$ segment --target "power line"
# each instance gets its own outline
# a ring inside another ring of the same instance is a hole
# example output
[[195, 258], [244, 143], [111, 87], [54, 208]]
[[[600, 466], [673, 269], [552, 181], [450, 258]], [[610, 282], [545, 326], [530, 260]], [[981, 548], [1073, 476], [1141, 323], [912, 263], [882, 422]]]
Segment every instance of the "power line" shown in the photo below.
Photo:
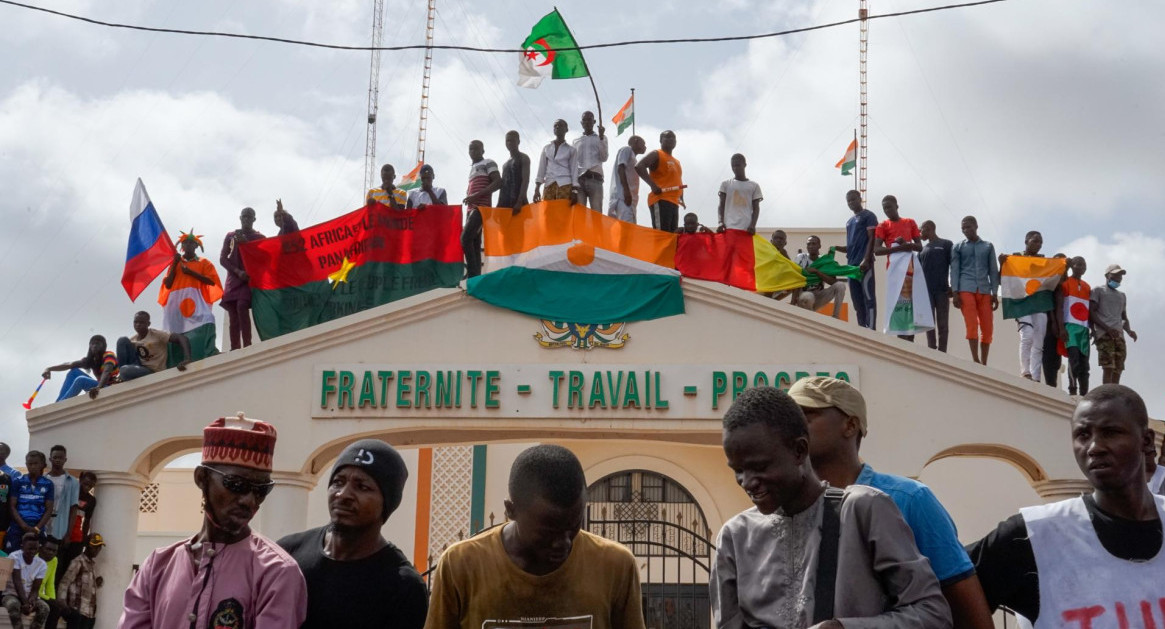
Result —
[[[430, 47], [423, 44], [392, 46], [351, 46], [275, 37], [224, 32], [161, 28], [103, 21], [55, 10], [8, 0], [0, 0], [0, 4], [18, 7], [105, 27], [142, 31], [175, 34], [257, 40], [319, 48], [356, 51], [394, 51], [432, 49], [495, 53], [523, 53], [525, 49], [511, 48], [494, 48], [459, 45], [435, 45]], [[586, 50], [640, 45], [702, 43], [756, 40], [827, 29], [857, 23], [863, 18], [855, 18], [847, 20], [812, 26], [760, 34], [715, 37], [631, 40], [557, 48], [558, 51]], [[897, 17], [998, 3], [1009, 0], [978, 0], [978, 1], [868, 16], [869, 20]]]

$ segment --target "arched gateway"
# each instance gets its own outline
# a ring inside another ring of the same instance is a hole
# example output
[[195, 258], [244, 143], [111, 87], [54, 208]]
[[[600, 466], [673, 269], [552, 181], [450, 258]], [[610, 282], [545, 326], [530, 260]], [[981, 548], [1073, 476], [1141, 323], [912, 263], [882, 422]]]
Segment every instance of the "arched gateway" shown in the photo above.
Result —
[[[215, 417], [239, 412], [274, 423], [279, 430], [274, 477], [278, 485], [260, 512], [255, 528], [272, 537], [323, 523], [317, 484], [345, 444], [368, 435], [385, 439], [403, 450], [412, 471], [404, 505], [389, 523], [389, 537], [421, 564], [444, 543], [438, 536], [487, 527], [490, 513], [501, 520], [507, 470], [521, 443], [556, 442], [573, 449], [583, 463], [594, 493], [640, 492], [640, 502], [605, 501], [611, 508], [593, 523], [667, 535], [672, 517], [691, 504], [702, 520], [685, 514], [683, 529], [700, 534], [689, 543], [632, 539], [645, 574], [666, 574], [680, 550], [706, 564], [706, 546], [728, 517], [749, 506], [726, 467], [720, 447], [720, 418], [735, 395], [754, 383], [786, 386], [801, 375], [823, 373], [849, 379], [868, 397], [871, 435], [862, 444], [863, 457], [880, 470], [916, 477], [928, 462], [949, 456], [995, 457], [1017, 466], [1040, 495], [1049, 500], [1077, 491], [1083, 484], [1067, 443], [1071, 401], [1059, 391], [726, 286], [684, 280], [686, 314], [599, 330], [544, 322], [480, 303], [458, 290], [437, 290], [192, 364], [186, 372], [168, 371], [109, 388], [95, 401], [83, 396], [28, 412], [32, 448], [45, 449], [58, 442], [70, 446], [70, 465], [98, 471], [101, 504], [93, 526], [105, 536], [99, 627], [112, 627], [135, 560], [140, 492], [175, 456], [198, 450], [202, 428]], [[658, 528], [627, 528], [619, 513], [659, 508]], [[688, 613], [696, 599], [661, 594], [661, 614]], [[678, 587], [707, 579], [694, 558], [695, 573], [662, 581]], [[980, 493], [973, 477], [956, 494], [939, 496], [949, 503]], [[643, 501], [659, 494], [692, 502]]]

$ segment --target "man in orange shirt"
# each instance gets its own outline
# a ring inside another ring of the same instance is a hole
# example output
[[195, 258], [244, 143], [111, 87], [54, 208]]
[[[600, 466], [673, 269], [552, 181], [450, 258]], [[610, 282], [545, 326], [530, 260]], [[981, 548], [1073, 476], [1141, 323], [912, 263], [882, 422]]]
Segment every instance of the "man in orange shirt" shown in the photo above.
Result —
[[653, 228], [673, 234], [679, 226], [679, 206], [684, 205], [683, 196], [682, 168], [680, 162], [672, 156], [676, 143], [675, 131], [667, 130], [660, 134], [660, 148], [647, 154], [635, 167], [638, 174], [649, 186], [651, 191], [648, 197], [648, 204], [651, 210], [652, 224]]

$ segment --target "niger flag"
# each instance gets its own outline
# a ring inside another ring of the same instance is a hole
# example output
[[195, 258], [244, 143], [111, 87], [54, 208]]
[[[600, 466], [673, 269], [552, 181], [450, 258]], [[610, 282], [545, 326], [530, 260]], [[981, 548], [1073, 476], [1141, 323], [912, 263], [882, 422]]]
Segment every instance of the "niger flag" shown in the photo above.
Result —
[[684, 306], [679, 274], [674, 268], [676, 236], [611, 218], [580, 205], [571, 206], [568, 201], [546, 201], [525, 206], [518, 214], [507, 208], [479, 208], [482, 213], [486, 268], [491, 272], [467, 280], [467, 294], [483, 301], [549, 321], [564, 323], [603, 324], [651, 319], [683, 313]]
[[1000, 270], [1000, 296], [1002, 300], [1003, 315], [1005, 319], [1017, 318], [1035, 313], [1052, 311], [1054, 307], [1054, 292], [1067, 268], [1067, 259], [1012, 255], [1007, 257]]
[[397, 210], [375, 203], [327, 222], [278, 237], [255, 240], [241, 246], [240, 250], [252, 291], [252, 311], [260, 337], [267, 339], [440, 287], [457, 287], [464, 271], [460, 235], [462, 217], [460, 206], [428, 205], [425, 210]]
[[772, 292], [795, 289], [806, 285], [806, 279], [798, 265], [780, 254], [772, 244], [760, 236], [747, 234], [747, 231], [730, 229], [722, 233], [680, 234], [675, 258], [677, 270], [685, 277], [718, 282], [755, 292]]

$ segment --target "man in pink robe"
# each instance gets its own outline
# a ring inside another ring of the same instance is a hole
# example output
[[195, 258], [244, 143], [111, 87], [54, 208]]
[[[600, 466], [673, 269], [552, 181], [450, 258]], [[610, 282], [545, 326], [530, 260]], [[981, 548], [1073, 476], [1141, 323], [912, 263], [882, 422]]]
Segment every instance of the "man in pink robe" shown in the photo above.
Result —
[[251, 531], [248, 524], [273, 486], [270, 476], [276, 432], [271, 424], [246, 418], [240, 413], [237, 418], [220, 418], [204, 429], [202, 463], [195, 471], [194, 478], [205, 500], [203, 528], [191, 539], [152, 551], [126, 591], [119, 629], [298, 629], [306, 617], [306, 583], [295, 561], [275, 543]]

